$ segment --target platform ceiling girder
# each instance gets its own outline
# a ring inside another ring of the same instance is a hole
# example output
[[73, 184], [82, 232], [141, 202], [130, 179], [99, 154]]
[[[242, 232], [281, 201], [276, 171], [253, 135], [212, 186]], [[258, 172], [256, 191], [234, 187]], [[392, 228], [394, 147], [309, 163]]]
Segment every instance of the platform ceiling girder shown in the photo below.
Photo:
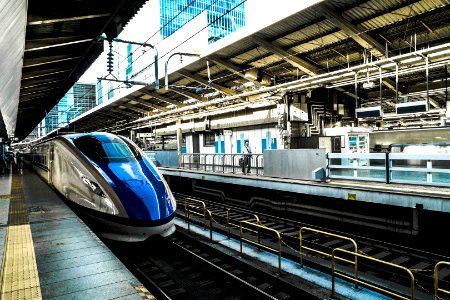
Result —
[[377, 57], [384, 57], [385, 55], [386, 48], [381, 44], [373, 38], [363, 31], [365, 30], [358, 27], [347, 20], [341, 15], [327, 5], [327, 4], [323, 4], [322, 7], [323, 13], [336, 25], [340, 28], [350, 37], [354, 40], [361, 46], [365, 49], [369, 49]]
[[210, 82], [199, 75], [193, 74], [183, 70], [179, 70], [175, 73], [177, 73], [196, 82], [197, 82], [206, 86], [210, 86], [212, 88], [229, 96], [235, 95], [237, 93], [232, 90], [228, 88], [222, 86], [213, 82]]
[[305, 61], [295, 56], [295, 54], [290, 53], [277, 46], [272, 43], [265, 40], [261, 37], [256, 34], [250, 37], [254, 42], [265, 48], [287, 62], [309, 75], [313, 76], [318, 74], [322, 72], [318, 68], [312, 64]]
[[59, 59], [55, 59], [42, 62], [37, 62], [33, 64], [25, 64], [24, 62], [23, 68], [30, 68], [37, 67], [41, 67], [45, 65], [52, 64], [59, 64], [64, 63], [71, 60], [76, 60], [82, 57], [78, 56], [76, 57], [70, 57]]
[[123, 103], [118, 106], [118, 107], [122, 109], [123, 108], [127, 108], [133, 111], [146, 115], [148, 115], [148, 111], [137, 107], [131, 104], [125, 103]]
[[169, 110], [168, 108], [152, 103], [140, 97], [136, 97], [131, 95], [129, 95], [123, 98], [130, 100], [135, 101], [151, 109], [150, 113], [154, 109], [156, 109], [160, 111], [165, 112]]
[[176, 93], [184, 96], [188, 98], [194, 99], [198, 101], [203, 102], [207, 101], [207, 99], [206, 98], [201, 96], [187, 91], [180, 88], [172, 87], [170, 87], [170, 90]]
[[138, 116], [138, 115], [133, 113], [127, 112], [121, 109], [117, 108], [113, 108], [109, 111], [111, 111], [115, 113], [120, 114], [134, 118]]
[[[11, 79], [0, 78], [0, 109], [8, 131], [10, 135], [14, 135], [22, 139], [40, 122], [45, 115], [64, 95], [73, 85], [101, 52], [104, 45], [96, 40], [102, 33], [114, 39], [146, 0], [104, 0], [90, 1], [68, 0], [63, 1], [55, 0], [32, 0], [28, 1], [16, 0], [0, 2], [0, 24], [3, 31], [0, 40], [1, 54], [0, 65], [3, 75]], [[5, 129], [0, 128], [0, 136], [6, 136]], [[12, 32], [11, 40], [2, 38]], [[14, 79], [15, 83], [9, 87], [4, 84], [11, 84]], [[16, 49], [20, 49], [20, 53], [13, 53]], [[20, 81], [15, 80], [18, 73]], [[3, 60], [12, 67], [3, 64]]]
[[51, 24], [64, 22], [79, 21], [88, 19], [101, 18], [108, 17], [112, 14], [109, 13], [89, 15], [82, 16], [78, 16], [63, 18], [51, 19], [47, 19], [38, 20], [37, 21], [38, 17], [29, 16], [29, 20], [27, 23], [28, 26], [38, 25]]
[[[385, 42], [388, 46], [389, 59], [412, 51], [409, 41], [413, 35], [417, 37], [418, 50], [444, 43], [450, 39], [450, 3], [445, 0], [364, 1], [358, 0], [345, 0], [341, 1], [326, 1], [329, 8], [327, 15], [323, 12], [322, 3], [297, 13], [269, 27], [262, 29], [254, 35], [232, 43], [205, 56], [169, 76], [171, 85], [180, 90], [164, 90], [154, 91], [152, 86], [146, 86], [132, 93], [150, 103], [168, 103], [177, 106], [164, 112], [155, 112], [150, 118], [144, 118], [143, 122], [161, 120], [165, 122], [170, 119], [190, 116], [207, 107], [214, 107], [218, 102], [224, 110], [230, 105], [239, 106], [236, 101], [251, 94], [253, 98], [266, 97], [264, 90], [275, 91], [275, 86], [266, 86], [262, 91], [260, 82], [245, 75], [247, 73], [268, 74], [273, 80], [272, 84], [286, 91], [297, 91], [354, 80], [354, 72], [358, 72], [359, 85], [358, 98], [369, 104], [379, 102], [379, 96], [370, 98], [375, 90], [362, 90], [363, 73], [367, 67], [363, 61], [363, 52], [374, 54], [373, 60], [382, 60], [386, 52]], [[417, 78], [425, 79], [424, 74], [408, 74], [399, 78], [399, 92], [392, 77], [382, 79], [385, 88], [383, 96], [408, 93], [408, 87], [416, 85]], [[195, 99], [194, 95], [198, 98], [201, 94], [193, 94], [191, 89], [208, 85], [220, 92], [220, 87], [230, 90], [234, 93], [212, 93], [208, 95], [207, 102], [190, 103], [184, 97]], [[354, 83], [333, 88], [354, 98]], [[378, 85], [377, 67], [387, 68], [384, 63], [370, 65], [375, 67], [372, 80]], [[432, 96], [430, 105], [442, 105], [442, 96]], [[134, 121], [124, 127], [139, 126], [140, 122]], [[206, 66], [205, 59], [209, 60], [209, 70]], [[397, 63], [401, 61], [406, 57], [399, 57]], [[395, 69], [395, 65], [389, 67], [391, 71]], [[246, 85], [251, 81], [255, 85]], [[402, 64], [400, 68], [408, 68]], [[181, 90], [181, 85], [187, 88]], [[430, 83], [430, 88], [435, 86]], [[148, 98], [141, 95], [146, 94]]]
[[181, 107], [185, 106], [184, 104], [179, 101], [170, 99], [170, 98], [161, 95], [157, 92], [152, 92], [145, 88], [144, 88], [139, 91], [140, 92], [143, 94], [148, 95], [162, 102], [163, 102], [174, 105], [177, 107]]
[[224, 60], [218, 56], [216, 55], [209, 55], [208, 58], [210, 60], [224, 68], [248, 81], [253, 82], [256, 86], [260, 86], [260, 83], [257, 81], [245, 76], [245, 71], [241, 68], [237, 66], [230, 62]]

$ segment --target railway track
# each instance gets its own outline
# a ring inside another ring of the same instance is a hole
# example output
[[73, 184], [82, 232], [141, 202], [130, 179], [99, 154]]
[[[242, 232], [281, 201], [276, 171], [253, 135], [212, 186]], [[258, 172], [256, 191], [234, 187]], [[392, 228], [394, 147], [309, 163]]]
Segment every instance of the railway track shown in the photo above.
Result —
[[[178, 217], [186, 219], [186, 207], [190, 211], [189, 220], [207, 228], [211, 225], [214, 231], [220, 232], [233, 238], [240, 239], [239, 222], [246, 221], [276, 230], [281, 234], [281, 250], [283, 257], [296, 261], [300, 261], [300, 240], [299, 235], [300, 229], [304, 230], [302, 237], [302, 256], [304, 264], [331, 274], [330, 252], [337, 248], [354, 251], [354, 245], [351, 239], [356, 243], [358, 248], [357, 252], [363, 257], [358, 258], [358, 277], [379, 288], [407, 296], [411, 294], [411, 280], [406, 272], [365, 258], [372, 258], [402, 267], [410, 271], [413, 276], [414, 284], [414, 299], [433, 299], [434, 291], [434, 268], [437, 262], [442, 261], [450, 262], [450, 258], [430, 252], [403, 246], [400, 238], [398, 244], [388, 243], [368, 237], [339, 232], [329, 228], [321, 228], [296, 221], [259, 213], [255, 216], [255, 212], [181, 194], [175, 194], [179, 204]], [[450, 290], [450, 265], [443, 265], [439, 270], [439, 288]], [[264, 244], [274, 249], [276, 248], [276, 242], [272, 236], [265, 236], [250, 230], [247, 235], [253, 236], [253, 240], [258, 239]], [[355, 266], [345, 262], [339, 265], [350, 274]], [[353, 255], [344, 254], [348, 260], [355, 259]], [[203, 204], [207, 211], [202, 217]], [[440, 299], [444, 299], [445, 293], [440, 293]]]
[[[158, 299], [283, 299], [314, 298], [313, 294], [298, 289], [295, 285], [288, 283], [272, 272], [267, 272], [246, 262], [236, 253], [228, 253], [213, 248], [193, 238], [183, 234], [183, 230], [179, 230], [169, 238], [152, 238], [143, 243], [127, 245], [105, 241], [106, 243], [127, 266], [144, 284], [151, 293]], [[328, 291], [324, 291], [320, 296], [328, 295]]]

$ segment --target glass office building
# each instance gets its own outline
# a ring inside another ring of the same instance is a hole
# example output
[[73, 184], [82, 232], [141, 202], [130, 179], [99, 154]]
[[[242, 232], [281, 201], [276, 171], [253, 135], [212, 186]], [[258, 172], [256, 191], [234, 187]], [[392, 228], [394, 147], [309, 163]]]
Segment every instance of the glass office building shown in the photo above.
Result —
[[245, 1], [241, 0], [160, 0], [160, 32], [162, 37], [165, 38], [171, 35], [185, 24], [204, 11], [207, 11], [208, 29], [208, 42], [212, 43], [245, 26], [245, 20], [244, 5]]
[[96, 106], [96, 93], [94, 84], [83, 84], [77, 83], [72, 87], [52, 110], [49, 112], [40, 126], [46, 134], [58, 128], [66, 126], [70, 120], [78, 116]]

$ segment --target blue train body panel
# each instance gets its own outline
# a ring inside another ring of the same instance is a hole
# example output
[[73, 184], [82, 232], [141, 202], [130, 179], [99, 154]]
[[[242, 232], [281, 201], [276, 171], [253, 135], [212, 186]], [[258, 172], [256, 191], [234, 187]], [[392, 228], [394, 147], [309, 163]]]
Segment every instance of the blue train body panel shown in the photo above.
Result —
[[69, 200], [77, 205], [90, 216], [104, 225], [102, 235], [108, 238], [124, 241], [141, 241], [152, 235], [168, 236], [175, 231], [174, 219], [176, 207], [176, 202], [166, 182], [155, 166], [142, 150], [128, 139], [108, 133], [85, 133], [64, 135], [38, 144], [34, 147], [33, 165], [40, 168], [40, 174], [43, 178]]

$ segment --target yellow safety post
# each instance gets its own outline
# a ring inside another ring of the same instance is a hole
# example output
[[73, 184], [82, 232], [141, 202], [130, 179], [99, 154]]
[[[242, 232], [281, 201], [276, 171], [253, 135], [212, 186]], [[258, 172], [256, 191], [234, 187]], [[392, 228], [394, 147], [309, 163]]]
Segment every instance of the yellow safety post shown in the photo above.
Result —
[[231, 229], [229, 219], [230, 221], [229, 216], [230, 208], [228, 208], [226, 212], [227, 223], [225, 224], [227, 224], [228, 232], [228, 239], [232, 238], [231, 237]]
[[[243, 245], [243, 241], [245, 241], [249, 243], [273, 252], [278, 253], [278, 264], [279, 272], [281, 272], [281, 237], [280, 233], [276, 230], [265, 226], [253, 223], [246, 221], [241, 221], [240, 224], [240, 253], [242, 254]], [[244, 224], [258, 228], [258, 233], [260, 229], [261, 229], [265, 230], [269, 232], [275, 233], [277, 240], [278, 249], [275, 249], [270, 247], [254, 241], [243, 237], [243, 228], [244, 228], [243, 224]]]
[[446, 265], [450, 266], [450, 262], [442, 261], [436, 264], [434, 268], [434, 287], [435, 291], [434, 298], [435, 300], [439, 299], [438, 294], [440, 292], [450, 295], [450, 291], [449, 290], [441, 289], [438, 287], [439, 275], [439, 267], [442, 265]]
[[[327, 257], [331, 257], [331, 253], [326, 253], [322, 251], [312, 248], [304, 246], [303, 245], [303, 232], [308, 231], [318, 233], [323, 235], [335, 237], [340, 239], [350, 241], [353, 245], [355, 254], [356, 252], [357, 254], [358, 250], [357, 243], [351, 238], [323, 231], [311, 228], [306, 227], [302, 227], [299, 232], [300, 246], [299, 250], [301, 266], [303, 267], [303, 258], [302, 249], [304, 249], [318, 253]], [[349, 262], [354, 265], [354, 270], [355, 278], [358, 278], [358, 273], [357, 256], [355, 256], [355, 258], [354, 262]], [[337, 258], [338, 259], [344, 260], [345, 259]], [[355, 283], [355, 286], [357, 286], [357, 283]]]
[[[185, 209], [186, 210], [188, 205], [188, 201], [191, 203], [195, 203], [200, 204], [203, 211], [204, 224], [204, 228], [206, 228], [206, 206], [205, 202], [198, 200], [192, 199], [186, 200], [188, 199], [184, 199]], [[195, 211], [193, 211], [191, 212], [195, 214], [201, 216], [202, 214]], [[191, 205], [191, 207], [195, 208], [199, 208], [198, 207]]]
[[[336, 275], [337, 275], [348, 280], [356, 282], [395, 297], [402, 299], [415, 299], [415, 281], [414, 276], [409, 269], [399, 265], [384, 261], [368, 256], [363, 255], [358, 253], [338, 248], [335, 248], [332, 252], [332, 288], [331, 297], [335, 297], [335, 279]], [[374, 285], [367, 282], [362, 281], [355, 277], [354, 278], [346, 274], [336, 271], [335, 266], [337, 259], [342, 260], [348, 262], [352, 262], [347, 260], [340, 258], [336, 256], [336, 252], [340, 252], [355, 256], [366, 260], [385, 265], [404, 271], [408, 274], [411, 280], [411, 298], [406, 297], [401, 294], [397, 293], [391, 291]]]
[[209, 215], [210, 227], [210, 240], [212, 243], [212, 214], [210, 210], [206, 209], [207, 214]]

